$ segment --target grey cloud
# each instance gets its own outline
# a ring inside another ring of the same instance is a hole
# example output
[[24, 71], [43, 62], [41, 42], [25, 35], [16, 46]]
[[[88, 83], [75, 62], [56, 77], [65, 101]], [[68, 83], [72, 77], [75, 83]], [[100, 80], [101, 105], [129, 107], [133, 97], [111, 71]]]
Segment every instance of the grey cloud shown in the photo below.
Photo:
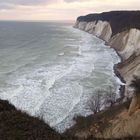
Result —
[[3, 4], [4, 3], [9, 4], [22, 5], [31, 5], [43, 3], [47, 3], [52, 1], [54, 0], [0, 0], [0, 5], [2, 3]]
[[11, 9], [18, 5], [25, 5], [23, 6], [33, 5], [44, 4], [42, 3], [47, 4], [52, 3], [58, 1], [56, 0], [0, 0], [0, 9]]
[[0, 3], [0, 10], [2, 10], [13, 9], [15, 6], [12, 4], [4, 3]]

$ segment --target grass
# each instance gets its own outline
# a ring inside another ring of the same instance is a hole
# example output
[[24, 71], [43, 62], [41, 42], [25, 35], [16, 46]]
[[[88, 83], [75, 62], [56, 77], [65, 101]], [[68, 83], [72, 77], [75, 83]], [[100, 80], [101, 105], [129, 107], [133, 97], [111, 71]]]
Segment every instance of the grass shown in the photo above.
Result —
[[58, 140], [62, 139], [61, 135], [56, 132], [41, 120], [37, 118], [28, 116], [27, 114], [15, 109], [15, 107], [11, 105], [6, 101], [4, 101], [0, 100], [0, 140], [49, 140]]
[[[75, 118], [76, 124], [75, 126], [74, 126], [70, 129], [65, 132], [68, 134], [69, 134], [69, 133], [73, 135], [78, 132], [82, 130], [82, 131], [86, 131], [90, 129], [90, 127], [98, 126], [98, 131], [102, 132], [103, 130], [109, 126], [109, 121], [112, 119], [123, 110], [126, 109], [128, 109], [130, 104], [130, 101], [128, 101], [124, 103], [119, 105], [116, 105], [106, 109], [106, 110], [101, 111], [94, 115], [92, 115], [85, 117], [79, 117]], [[93, 132], [94, 134], [97, 132]]]
[[[18, 110], [12, 105], [7, 101], [0, 100], [0, 140], [104, 140], [102, 139], [97, 139], [93, 136], [89, 136], [89, 137], [85, 139], [83, 138], [78, 138], [73, 135], [75, 134], [71, 132], [71, 133], [60, 134], [53, 129], [42, 120], [38, 119], [40, 118], [32, 117], [30, 116], [25, 113]], [[98, 113], [94, 116], [95, 115], [92, 115], [86, 118], [81, 118], [81, 121], [79, 118], [79, 123], [77, 119], [77, 123], [76, 126], [79, 125], [79, 129], [81, 127], [86, 124], [81, 124], [85, 121], [86, 123], [87, 119], [89, 124], [88, 124], [84, 127], [88, 128], [92, 122], [99, 122], [103, 116], [107, 115], [106, 118], [108, 115], [110, 116], [114, 114], [114, 115], [116, 114], [112, 112], [120, 111], [119, 110], [120, 106], [116, 107], [113, 110], [109, 109], [104, 112], [100, 113]], [[121, 139], [123, 140], [140, 140], [136, 138], [131, 139], [132, 138]], [[125, 104], [125, 108], [126, 107], [129, 105]], [[102, 125], [103, 128], [102, 129], [105, 127], [103, 126]]]

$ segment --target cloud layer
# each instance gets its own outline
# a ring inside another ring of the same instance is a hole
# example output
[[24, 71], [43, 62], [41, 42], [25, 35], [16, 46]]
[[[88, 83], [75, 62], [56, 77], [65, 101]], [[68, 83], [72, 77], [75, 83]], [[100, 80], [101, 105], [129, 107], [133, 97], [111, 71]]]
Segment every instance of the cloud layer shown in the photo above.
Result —
[[54, 20], [61, 20], [68, 19], [72, 20], [76, 19], [76, 17], [80, 15], [84, 15], [90, 13], [107, 11], [114, 10], [140, 10], [140, 0], [0, 0], [0, 19], [5, 19], [12, 20], [10, 19], [23, 20]]
[[36, 4], [45, 3], [53, 1], [54, 0], [0, 0], [0, 4], [4, 4], [2, 3], [7, 4], [23, 5], [31, 5]]
[[54, 3], [58, 1], [56, 0], [0, 0], [0, 9], [11, 9], [17, 6], [30, 6], [34, 5], [47, 4]]

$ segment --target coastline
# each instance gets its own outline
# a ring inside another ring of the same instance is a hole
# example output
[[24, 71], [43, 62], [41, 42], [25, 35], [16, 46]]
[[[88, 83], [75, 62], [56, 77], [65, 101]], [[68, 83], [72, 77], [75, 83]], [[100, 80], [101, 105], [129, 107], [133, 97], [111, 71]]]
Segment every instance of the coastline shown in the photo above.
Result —
[[[118, 18], [116, 14], [118, 12], [112, 13], [114, 12], [109, 12], [104, 14], [107, 15], [103, 18], [105, 18], [102, 22], [102, 15], [98, 14], [98, 16], [94, 14], [78, 17], [76, 22], [74, 26], [74, 28], [84, 31], [95, 36], [104, 41], [105, 41], [105, 45], [107, 45], [111, 48], [113, 48], [120, 59], [121, 62], [117, 63], [119, 64], [114, 65], [114, 71], [115, 75], [119, 78], [123, 85], [120, 84], [120, 93], [121, 97], [128, 97], [128, 98], [132, 97], [132, 91], [129, 87], [134, 75], [137, 74], [137, 76], [140, 76], [140, 64], [139, 60], [140, 56], [140, 47], [139, 49], [140, 44], [139, 39], [140, 41], [140, 30], [136, 28], [132, 28], [134, 27], [136, 23], [140, 26], [138, 20], [133, 27], [133, 22], [131, 21], [130, 20], [131, 26], [129, 26], [129, 23], [122, 25], [127, 27], [125, 31], [124, 32], [123, 27], [119, 27], [119, 30], [116, 29], [117, 34], [113, 34], [112, 26], [117, 24], [118, 23], [114, 23], [117, 19]], [[112, 14], [117, 17], [112, 18], [108, 21], [110, 14]], [[120, 18], [124, 18], [123, 13], [122, 11], [122, 16], [120, 13], [119, 16]], [[119, 20], [118, 22], [119, 26], [121, 23]], [[124, 21], [127, 20], [127, 16], [124, 20]], [[131, 13], [135, 14], [135, 11]], [[136, 17], [137, 16], [132, 17], [135, 19]], [[129, 12], [126, 14], [129, 15]]]
[[[120, 54], [119, 54], [115, 48], [113, 48], [120, 59], [121, 61], [118, 63], [113, 65], [115, 66], [113, 67], [115, 75], [119, 78], [122, 83], [126, 84], [126, 80], [125, 82], [124, 78], [119, 71], [118, 66], [118, 65], [122, 64], [123, 60], [123, 59]], [[125, 97], [125, 85], [120, 85], [119, 92], [120, 90], [120, 98], [123, 100]], [[111, 46], [110, 45], [110, 47], [111, 47]]]
[[[123, 62], [123, 58], [122, 57], [115, 48], [111, 47], [109, 43], [105, 40], [100, 37], [99, 37], [95, 35], [96, 37], [104, 41], [105, 41], [105, 45], [109, 46], [110, 48], [114, 49], [114, 50], [120, 59], [120, 62], [116, 64], [115, 63], [113, 67], [114, 73], [116, 76], [117, 77], [119, 78], [122, 83], [126, 84], [126, 82], [124, 78], [119, 71], [118, 66], [122, 64]], [[120, 90], [120, 97], [122, 101], [125, 97], [125, 85], [120, 85], [119, 92]]]
[[[116, 53], [120, 59], [120, 62], [116, 64], [115, 63], [113, 67], [114, 73], [116, 76], [117, 77], [119, 78], [122, 83], [126, 84], [126, 82], [124, 78], [121, 74], [118, 69], [118, 66], [122, 64], [123, 60], [122, 56], [121, 56], [115, 48], [111, 47], [109, 43], [105, 40], [103, 38], [99, 37], [98, 36], [88, 32], [89, 31], [85, 31], [75, 27], [74, 25], [73, 28], [86, 32], [104, 41], [106, 46], [109, 46], [110, 48], [114, 48], [113, 49]], [[119, 100], [121, 97], [121, 101], [124, 99], [125, 95], [125, 85], [120, 85], [119, 92], [120, 97]]]
[[[118, 84], [120, 85], [119, 92], [119, 96], [114, 103], [114, 105], [98, 113], [97, 112], [97, 117], [94, 123], [90, 124], [90, 128], [86, 128], [83, 132], [82, 127], [78, 126], [82, 123], [86, 123], [93, 120], [93, 119], [96, 114], [92, 116], [85, 118], [80, 119], [76, 122], [82, 121], [76, 125], [79, 129], [76, 135], [80, 136], [84, 133], [88, 131], [87, 135], [94, 135], [98, 138], [106, 139], [107, 138], [115, 138], [136, 137], [140, 136], [139, 128], [140, 124], [139, 123], [140, 109], [136, 109], [136, 110], [130, 117], [129, 111], [132, 104], [134, 98], [131, 98], [134, 94], [133, 88], [129, 86], [134, 79], [134, 76], [140, 77], [140, 21], [138, 18], [140, 15], [140, 11], [110, 11], [112, 12], [107, 12], [96, 14], [90, 14], [83, 16], [78, 17], [74, 27], [78, 29], [89, 33], [95, 36], [104, 41], [106, 45], [113, 49], [120, 59], [119, 63], [113, 65], [114, 74], [119, 78], [122, 83]], [[106, 126], [101, 126], [106, 122]], [[138, 96], [136, 100], [140, 99]]]
[[[119, 115], [124, 112], [123, 108], [128, 109], [130, 102], [129, 103], [125, 101], [125, 102], [122, 101], [124, 97], [125, 89], [125, 85], [121, 84], [119, 90], [120, 96], [117, 100], [114, 105], [93, 115], [93, 114], [84, 118], [80, 117], [74, 118], [75, 121], [76, 119], [77, 126], [78, 124], [77, 130], [72, 128], [69, 129], [73, 129], [70, 133], [62, 134], [58, 133], [43, 121], [38, 118], [32, 117], [23, 112], [22, 112], [18, 110], [13, 106], [7, 103], [2, 103], [4, 101], [0, 101], [2, 105], [2, 110], [3, 111], [0, 111], [2, 119], [3, 126], [8, 127], [6, 128], [11, 127], [11, 128], [8, 134], [3, 135], [2, 131], [1, 130], [2, 136], [8, 137], [12, 137], [10, 136], [13, 135], [13, 131], [15, 131], [18, 133], [15, 133], [15, 137], [22, 137], [22, 136], [19, 131], [20, 131], [20, 129], [24, 130], [21, 132], [26, 136], [23, 136], [31, 139], [37, 138], [37, 134], [38, 135], [38, 139], [44, 140], [44, 136], [46, 138], [50, 137], [50, 140], [56, 140], [54, 139], [62, 140], [66, 139], [71, 140], [83, 140], [83, 139], [87, 140], [96, 139], [95, 136], [96, 136], [98, 140], [98, 136], [102, 138], [99, 139], [107, 139], [104, 137], [108, 136], [112, 136], [111, 133], [115, 127], [114, 126], [109, 128], [112, 130], [108, 130], [108, 126], [110, 125], [110, 121], [115, 121], [114, 117], [115, 118], [118, 117], [118, 113]], [[111, 48], [114, 50], [120, 59], [120, 62], [116, 64], [113, 65], [114, 74], [119, 78], [121, 82], [126, 83], [125, 79], [124, 78], [121, 74], [119, 70], [124, 65], [125, 61], [125, 59], [123, 62], [123, 57], [119, 54], [117, 50], [109, 45], [108, 42], [101, 38], [97, 36], [96, 37], [101, 39], [101, 40], [105, 41], [105, 45], [107, 45], [110, 47], [107, 49]], [[104, 132], [108, 131], [108, 135], [107, 136], [105, 132], [104, 135], [99, 135], [96, 133], [96, 129], [93, 129], [96, 128], [100, 131], [98, 132]], [[126, 120], [118, 120], [121, 121], [117, 123], [122, 124], [120, 129], [124, 129], [124, 123], [121, 123]], [[138, 128], [134, 127], [128, 132], [132, 131], [132, 137], [135, 136], [133, 132], [133, 128]], [[9, 124], [12, 123], [12, 125], [10, 126], [6, 124], [9, 120]], [[23, 127], [18, 128], [18, 124], [22, 126]], [[99, 129], [95, 126], [98, 126], [95, 124], [99, 124]], [[130, 121], [131, 124], [131, 121], [129, 117], [127, 123]], [[123, 139], [124, 139], [122, 133], [120, 134], [122, 138]], [[116, 131], [115, 136], [119, 135]], [[24, 122], [21, 120], [25, 118]], [[86, 134], [87, 136], [88, 137], [84, 138]], [[3, 109], [4, 107], [8, 107], [5, 109]], [[3, 118], [2, 114], [4, 114], [3, 116], [6, 116]], [[16, 115], [18, 119], [15, 119]], [[135, 115], [132, 119], [133, 121], [134, 119]], [[7, 120], [4, 119], [7, 116]], [[26, 123], [26, 120], [30, 120], [29, 122], [27, 121]], [[137, 126], [139, 123], [136, 122]], [[139, 113], [137, 117], [138, 119], [139, 115]], [[80, 127], [82, 128], [78, 130], [79, 127], [80, 128]], [[114, 138], [110, 138], [110, 139], [116, 139]], [[79, 130], [79, 136], [78, 133], [77, 133]], [[13, 126], [13, 122], [15, 122], [14, 124]], [[28, 124], [27, 126], [24, 124]], [[1, 109], [1, 104], [0, 107]], [[123, 132], [122, 130], [120, 131]], [[29, 134], [32, 133], [31, 135]], [[129, 134], [131, 133], [126, 133]]]

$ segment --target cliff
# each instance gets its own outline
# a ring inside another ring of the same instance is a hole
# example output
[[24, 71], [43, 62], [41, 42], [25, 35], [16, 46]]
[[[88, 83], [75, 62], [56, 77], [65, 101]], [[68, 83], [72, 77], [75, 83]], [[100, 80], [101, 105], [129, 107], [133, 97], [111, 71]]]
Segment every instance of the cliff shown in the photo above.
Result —
[[[87, 117], [80, 117], [76, 118], [76, 125], [64, 134], [60, 134], [51, 128], [41, 120], [37, 118], [29, 116], [25, 113], [18, 110], [13, 106], [6, 101], [0, 100], [0, 139], [3, 140], [39, 140], [86, 140], [103, 140], [103, 138], [108, 138], [112, 140], [115, 138], [119, 138], [125, 140], [129, 140], [131, 139], [136, 140], [140, 140], [140, 109], [137, 109], [132, 115], [128, 115], [128, 109], [130, 104], [130, 100], [121, 104], [113, 106], [94, 115], [91, 115]], [[116, 12], [111, 12], [99, 14], [92, 14], [85, 16], [79, 17], [76, 22], [74, 27], [83, 30], [92, 34], [104, 40], [113, 48], [118, 52], [122, 59], [121, 63], [116, 66], [121, 75], [126, 81], [126, 97], [130, 92], [128, 86], [134, 75], [140, 76], [140, 15], [140, 11], [114, 11]]]
[[138, 11], [114, 11], [110, 12], [105, 12], [98, 14], [90, 14], [85, 16], [81, 16], [77, 18], [77, 21], [82, 22], [88, 22], [101, 21], [105, 21], [109, 23], [111, 27], [112, 31], [112, 36], [123, 31], [128, 30], [132, 28], [135, 28], [140, 29], [140, 19], [138, 17], [140, 16], [140, 12]]
[[[91, 14], [84, 16], [82, 16], [78, 17], [74, 27], [87, 32], [96, 36], [104, 40], [105, 40], [106, 44], [115, 49], [118, 54], [121, 58], [121, 63], [120, 63], [115, 66], [116, 70], [122, 78], [125, 83], [126, 81], [125, 90], [125, 97], [127, 98], [132, 96], [133, 92], [132, 88], [129, 86], [131, 82], [134, 78], [134, 76], [140, 77], [140, 17], [140, 11], [114, 11], [110, 12], [106, 12], [99, 14]], [[86, 131], [87, 131], [86, 135], [95, 135], [96, 137], [105, 138], [112, 138], [135, 137], [133, 136], [139, 137], [140, 135], [140, 130], [139, 132], [140, 124], [140, 109], [137, 109], [130, 117], [129, 113], [128, 108], [120, 106], [119, 105], [118, 111], [117, 109], [115, 113], [114, 111], [113, 117], [106, 115], [108, 111], [104, 111], [107, 112], [103, 115], [99, 115], [98, 117], [102, 117], [97, 121], [89, 125], [87, 129], [83, 131], [79, 128], [80, 131], [76, 133], [76, 135], [80, 135]], [[107, 125], [103, 128], [102, 126], [100, 127], [101, 123], [102, 123]], [[85, 120], [80, 123], [87, 123], [87, 120]], [[110, 112], [112, 112], [113, 111], [111, 107]], [[139, 96], [135, 96], [135, 100], [137, 97]], [[93, 117], [89, 117], [90, 119]], [[102, 130], [98, 129], [101, 128]], [[139, 87], [139, 82], [138, 85]], [[129, 105], [132, 106], [134, 105]], [[96, 126], [94, 125], [97, 124]]]
[[74, 27], [85, 31], [98, 37], [106, 41], [108, 45], [115, 49], [118, 53], [121, 58], [122, 58], [122, 62], [121, 63], [117, 65], [117, 69], [126, 82], [126, 88], [125, 95], [127, 96], [131, 95], [131, 91], [128, 85], [133, 78], [133, 74], [134, 75], [140, 76], [140, 17], [140, 11], [113, 11], [111, 12], [106, 12], [99, 14], [91, 14], [84, 16], [82, 16], [78, 17]]

